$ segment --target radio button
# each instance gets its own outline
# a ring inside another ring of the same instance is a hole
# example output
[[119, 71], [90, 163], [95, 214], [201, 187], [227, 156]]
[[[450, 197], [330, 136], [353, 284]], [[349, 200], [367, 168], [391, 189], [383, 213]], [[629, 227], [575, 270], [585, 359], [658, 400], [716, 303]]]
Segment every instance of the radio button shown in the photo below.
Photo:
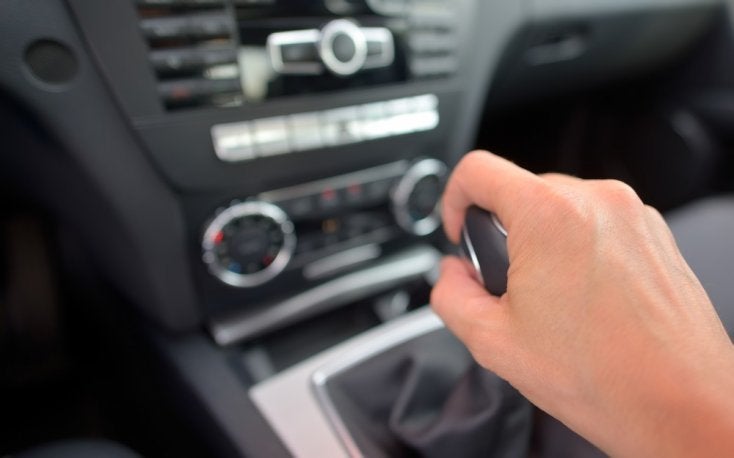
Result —
[[268, 36], [266, 46], [272, 67], [279, 74], [301, 74], [312, 75], [321, 74], [324, 69], [318, 54], [317, 45], [322, 33], [317, 29], [299, 30], [273, 33]]
[[323, 142], [321, 134], [321, 125], [319, 113], [294, 114], [289, 117], [290, 137], [293, 149], [297, 151], [303, 151], [317, 149], [323, 147]]
[[359, 112], [356, 106], [330, 110], [324, 112], [324, 119], [321, 132], [324, 144], [328, 146], [336, 146], [358, 142], [362, 139], [361, 132], [361, 127], [359, 119]]
[[393, 64], [395, 56], [395, 46], [392, 32], [386, 28], [377, 27], [375, 28], [362, 28], [362, 32], [364, 33], [367, 45], [367, 56], [363, 68], [368, 69], [387, 67]]
[[276, 117], [256, 120], [253, 124], [255, 142], [258, 155], [263, 156], [271, 156], [290, 152], [288, 138], [289, 136], [285, 117]]
[[221, 160], [231, 162], [253, 159], [255, 156], [253, 138], [249, 123], [244, 122], [230, 125], [213, 126], [212, 131], [213, 135], [216, 140], [214, 144], [216, 155]]

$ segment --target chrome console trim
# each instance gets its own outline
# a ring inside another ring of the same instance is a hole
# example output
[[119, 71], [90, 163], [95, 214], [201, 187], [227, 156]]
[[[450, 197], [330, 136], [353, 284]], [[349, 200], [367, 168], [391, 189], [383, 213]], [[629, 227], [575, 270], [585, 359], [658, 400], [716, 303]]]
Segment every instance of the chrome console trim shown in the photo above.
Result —
[[427, 307], [378, 327], [328, 350], [252, 387], [249, 392], [249, 396], [292, 454], [297, 457], [340, 457], [344, 456], [359, 457], [364, 456], [357, 446], [340, 417], [326, 389], [325, 383], [332, 377], [350, 368], [401, 344], [443, 328], [443, 322]]
[[364, 269], [338, 278], [257, 311], [242, 311], [229, 317], [212, 319], [209, 325], [210, 332], [217, 344], [224, 346], [263, 335], [268, 332], [273, 331], [318, 314], [341, 306], [346, 303], [363, 298], [378, 292], [386, 290], [410, 280], [429, 276], [441, 258], [441, 253], [429, 245], [420, 245], [391, 256]]

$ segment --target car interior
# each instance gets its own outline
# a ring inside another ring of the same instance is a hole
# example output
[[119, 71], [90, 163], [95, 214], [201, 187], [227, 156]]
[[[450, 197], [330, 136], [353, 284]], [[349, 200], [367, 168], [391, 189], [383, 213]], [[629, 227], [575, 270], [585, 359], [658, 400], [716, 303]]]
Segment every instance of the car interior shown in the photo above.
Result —
[[4, 419], [0, 434], [0, 456], [354, 457], [603, 456], [602, 452], [538, 409], [502, 379], [478, 366], [427, 305], [442, 255], [459, 253], [442, 232], [440, 196], [453, 167], [470, 149], [488, 149], [536, 173], [559, 172], [583, 178], [614, 178], [630, 184], [645, 202], [664, 213], [683, 252], [709, 294], [731, 336], [734, 327], [734, 167], [734, 1], [717, 0], [1, 0], [0, 5], [0, 404]]

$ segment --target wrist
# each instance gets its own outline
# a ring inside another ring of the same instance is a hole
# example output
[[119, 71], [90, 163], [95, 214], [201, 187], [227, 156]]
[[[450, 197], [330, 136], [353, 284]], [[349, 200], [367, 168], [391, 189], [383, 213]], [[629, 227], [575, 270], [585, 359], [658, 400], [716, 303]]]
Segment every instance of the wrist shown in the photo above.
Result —
[[734, 347], [730, 345], [713, 360], [701, 362], [693, 367], [672, 367], [658, 371], [651, 384], [640, 391], [636, 400], [637, 406], [630, 410], [629, 418], [622, 422], [630, 426], [628, 431], [617, 431], [623, 434], [631, 434], [630, 440], [618, 440], [610, 449], [615, 456], [734, 456]]

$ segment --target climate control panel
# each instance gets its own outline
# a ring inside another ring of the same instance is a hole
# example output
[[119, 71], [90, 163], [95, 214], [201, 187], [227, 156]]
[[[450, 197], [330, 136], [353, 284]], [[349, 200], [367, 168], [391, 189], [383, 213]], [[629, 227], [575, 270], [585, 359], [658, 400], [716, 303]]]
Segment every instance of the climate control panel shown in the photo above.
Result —
[[[440, 225], [440, 198], [448, 170], [445, 164], [435, 159], [421, 159], [414, 162], [401, 161], [349, 174], [263, 193], [244, 201], [236, 201], [226, 208], [220, 208], [205, 228], [202, 240], [203, 261], [211, 274], [225, 284], [237, 288], [251, 288], [264, 285], [286, 271], [300, 271], [302, 279], [315, 280], [313, 273], [324, 270], [311, 268], [324, 259], [339, 257], [341, 253], [354, 253], [355, 248], [369, 246], [372, 260], [382, 245], [405, 237], [421, 237], [431, 235]], [[335, 259], [333, 264], [348, 269], [356, 258]]]

